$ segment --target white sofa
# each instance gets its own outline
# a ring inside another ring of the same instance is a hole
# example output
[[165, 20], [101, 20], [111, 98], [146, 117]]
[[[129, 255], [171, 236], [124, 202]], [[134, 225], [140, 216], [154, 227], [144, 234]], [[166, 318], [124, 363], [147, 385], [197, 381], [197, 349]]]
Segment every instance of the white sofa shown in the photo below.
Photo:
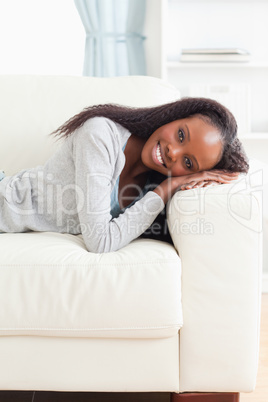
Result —
[[[258, 361], [261, 279], [261, 199], [251, 188], [254, 172], [231, 184], [176, 193], [167, 207], [168, 222], [174, 245], [151, 239], [138, 239], [119, 251], [101, 255], [87, 252], [81, 235], [45, 233], [0, 234], [0, 390], [34, 390], [112, 392], [170, 392], [174, 401], [190, 393], [211, 393], [208, 401], [217, 400], [218, 395], [225, 395], [224, 401], [238, 401], [238, 392], [251, 392], [255, 385]], [[10, 175], [22, 169], [44, 163], [59, 144], [49, 134], [71, 116], [91, 104], [112, 102], [136, 106], [154, 105], [171, 101], [179, 97], [177, 90], [163, 81], [149, 77], [90, 78], [82, 77], [0, 76], [0, 137], [0, 168]]]

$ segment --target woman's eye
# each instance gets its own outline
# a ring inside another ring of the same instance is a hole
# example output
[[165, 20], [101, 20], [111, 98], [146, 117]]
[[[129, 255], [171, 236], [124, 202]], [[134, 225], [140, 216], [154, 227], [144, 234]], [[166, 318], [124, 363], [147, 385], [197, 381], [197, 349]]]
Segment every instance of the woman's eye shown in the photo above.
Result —
[[178, 135], [180, 142], [183, 142], [185, 137], [184, 132], [180, 129], [179, 128]]
[[185, 157], [185, 165], [187, 169], [192, 169], [192, 167], [193, 165], [191, 160], [187, 157]]

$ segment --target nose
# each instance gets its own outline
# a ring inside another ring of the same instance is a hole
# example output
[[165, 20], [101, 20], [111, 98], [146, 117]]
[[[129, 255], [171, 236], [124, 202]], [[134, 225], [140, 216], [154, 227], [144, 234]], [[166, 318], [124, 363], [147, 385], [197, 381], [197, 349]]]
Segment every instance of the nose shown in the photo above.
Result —
[[167, 156], [173, 161], [171, 162], [176, 162], [177, 159], [179, 155], [179, 148], [170, 143], [170, 144], [167, 145]]

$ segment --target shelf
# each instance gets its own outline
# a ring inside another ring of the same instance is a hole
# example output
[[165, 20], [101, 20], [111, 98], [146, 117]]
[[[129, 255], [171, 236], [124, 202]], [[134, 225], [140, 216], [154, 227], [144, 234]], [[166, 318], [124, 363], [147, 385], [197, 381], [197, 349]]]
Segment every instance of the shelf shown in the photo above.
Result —
[[239, 135], [238, 133], [238, 137], [241, 141], [246, 140], [252, 140], [256, 139], [261, 140], [268, 140], [268, 133], [264, 132], [259, 132], [261, 133], [247, 133]]
[[[258, 3], [267, 3], [268, 0], [229, 0], [206, 0], [206, 3], [216, 3], [214, 2], [221, 3], [231, 3], [231, 5], [234, 3]], [[168, 3], [173, 3], [178, 4], [187, 2], [188, 3], [202, 3], [205, 1], [203, 0], [168, 0]]]
[[189, 62], [171, 61], [167, 61], [166, 66], [169, 69], [173, 69], [194, 68], [243, 68], [241, 69], [248, 68], [267, 68], [268, 70], [268, 62]]

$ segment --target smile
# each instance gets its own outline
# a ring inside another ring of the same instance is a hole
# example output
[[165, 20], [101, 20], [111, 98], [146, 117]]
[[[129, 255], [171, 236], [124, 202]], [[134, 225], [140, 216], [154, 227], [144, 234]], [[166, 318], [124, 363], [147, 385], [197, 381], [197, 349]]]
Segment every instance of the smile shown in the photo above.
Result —
[[159, 141], [155, 147], [154, 146], [153, 154], [154, 158], [153, 158], [157, 164], [162, 165], [160, 166], [165, 166], [166, 168], [166, 166], [163, 159], [161, 152], [160, 144]]

